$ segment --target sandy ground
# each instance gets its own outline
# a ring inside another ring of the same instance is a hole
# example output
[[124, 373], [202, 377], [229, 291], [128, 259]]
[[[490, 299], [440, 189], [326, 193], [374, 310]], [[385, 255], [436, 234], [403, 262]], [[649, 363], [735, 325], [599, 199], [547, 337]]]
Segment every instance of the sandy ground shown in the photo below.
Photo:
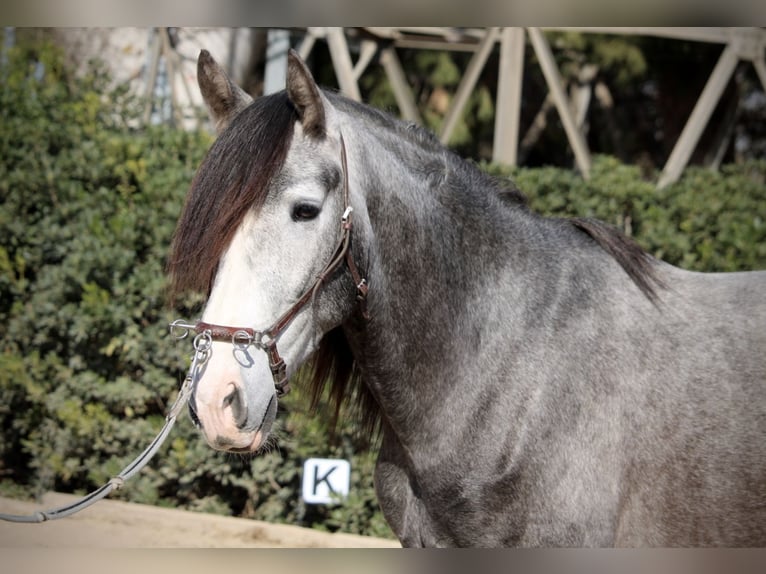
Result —
[[[21, 549], [42, 548], [184, 548], [214, 547], [261, 548], [366, 548], [399, 547], [398, 542], [343, 533], [330, 534], [300, 527], [198, 513], [105, 499], [71, 517], [38, 524], [18, 524], [0, 521], [0, 547]], [[55, 493], [43, 496], [42, 505], [0, 497], [0, 513], [27, 514], [40, 510], [64, 505], [76, 500], [75, 496]]]

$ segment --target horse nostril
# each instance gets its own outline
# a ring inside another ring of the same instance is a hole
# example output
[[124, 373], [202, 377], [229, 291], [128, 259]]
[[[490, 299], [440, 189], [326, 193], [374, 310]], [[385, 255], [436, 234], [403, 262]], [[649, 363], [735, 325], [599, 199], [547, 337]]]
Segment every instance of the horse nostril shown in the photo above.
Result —
[[247, 424], [247, 411], [242, 390], [237, 386], [231, 383], [232, 391], [224, 397], [222, 405], [223, 410], [230, 409], [237, 428], [242, 429]]

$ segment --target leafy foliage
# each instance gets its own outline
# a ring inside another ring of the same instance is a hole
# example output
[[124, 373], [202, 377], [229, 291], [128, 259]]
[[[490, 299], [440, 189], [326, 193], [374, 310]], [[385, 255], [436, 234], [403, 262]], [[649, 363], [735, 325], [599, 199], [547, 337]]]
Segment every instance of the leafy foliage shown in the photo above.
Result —
[[[470, 59], [470, 54], [423, 50], [398, 50], [403, 68], [412, 71], [408, 76], [414, 99], [426, 127], [437, 133], [441, 129], [454, 94], [463, 77], [463, 73]], [[475, 153], [478, 142], [491, 141], [495, 109], [491, 87], [486, 80], [477, 83], [466, 104], [464, 111], [456, 122], [449, 144], [454, 149], [463, 154]], [[360, 79], [360, 87], [363, 91], [365, 101], [379, 108], [396, 113], [397, 105], [393, 92], [381, 68], [371, 68]], [[484, 144], [479, 151], [482, 156], [487, 155]]]
[[725, 166], [718, 172], [699, 167], [689, 167], [680, 182], [659, 191], [653, 182], [642, 178], [640, 168], [622, 164], [612, 157], [596, 156], [593, 162], [591, 180], [585, 181], [571, 171], [553, 168], [511, 169], [485, 164], [485, 169], [502, 177], [510, 177], [529, 196], [532, 209], [551, 215], [593, 217], [609, 222], [637, 240], [644, 249], [667, 262], [690, 270], [714, 272], [766, 269], [766, 161], [756, 160]]
[[[11, 53], [0, 95], [2, 126], [0, 133], [0, 344], [0, 470], [5, 492], [83, 491], [95, 489], [131, 461], [155, 435], [188, 365], [189, 345], [169, 339], [166, 324], [178, 316], [193, 317], [201, 302], [190, 297], [173, 310], [166, 306], [164, 264], [172, 233], [192, 178], [212, 138], [159, 126], [137, 129], [140, 106], [121, 89], [110, 89], [108, 78], [98, 66], [88, 78], [72, 77], [55, 47], [45, 46]], [[282, 438], [270, 453], [250, 459], [212, 451], [186, 417], [177, 423], [169, 442], [150, 465], [115, 495], [127, 500], [357, 532], [391, 536], [379, 512], [372, 485], [373, 454], [362, 449], [351, 428], [340, 426], [334, 438], [329, 436], [326, 422], [331, 418], [325, 402], [313, 418], [303, 411], [309, 400], [297, 390], [284, 402], [275, 433]], [[311, 455], [343, 457], [352, 460], [353, 505], [333, 508], [306, 507], [300, 499], [302, 462]], [[41, 65], [45, 73], [34, 77]]]
[[[0, 426], [0, 474], [4, 494], [37, 494], [50, 489], [78, 492], [94, 489], [125, 466], [156, 434], [187, 366], [190, 347], [168, 338], [166, 324], [177, 316], [193, 317], [201, 301], [190, 297], [169, 310], [164, 300], [164, 265], [170, 238], [192, 176], [210, 142], [210, 136], [162, 127], [137, 128], [140, 105], [120, 88], [110, 88], [107, 76], [96, 66], [88, 77], [72, 77], [54, 47], [12, 51], [0, 85]], [[176, 426], [169, 442], [146, 468], [115, 495], [122, 499], [380, 536], [391, 536], [376, 502], [372, 481], [375, 453], [342, 415], [334, 435], [327, 429], [334, 412], [322, 401], [315, 414], [307, 412], [308, 400], [299, 381], [281, 406], [275, 430], [277, 438], [271, 451], [252, 459], [212, 452], [185, 416]], [[549, 214], [593, 216], [612, 222], [637, 238], [647, 249], [671, 262], [699, 270], [730, 270], [766, 267], [766, 162], [727, 166], [719, 173], [692, 169], [681, 182], [661, 192], [642, 179], [638, 169], [601, 156], [594, 163], [592, 181], [585, 182], [570, 171], [550, 168], [506, 170], [487, 164], [486, 169], [512, 178], [530, 195], [533, 207]], [[299, 495], [303, 460], [315, 456], [351, 459], [353, 494], [345, 504], [330, 507], [305, 505]]]

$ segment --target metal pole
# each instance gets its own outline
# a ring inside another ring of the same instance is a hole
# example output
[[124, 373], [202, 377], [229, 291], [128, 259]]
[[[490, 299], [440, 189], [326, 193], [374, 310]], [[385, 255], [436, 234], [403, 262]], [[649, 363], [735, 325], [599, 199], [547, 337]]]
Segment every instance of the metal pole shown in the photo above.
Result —
[[353, 66], [344, 31], [342, 27], [327, 28], [327, 40], [336, 75], [342, 92], [348, 97], [356, 101], [361, 101], [361, 96], [358, 85], [353, 72]]
[[286, 84], [287, 70], [287, 55], [290, 48], [290, 36], [288, 30], [270, 29], [267, 36], [267, 42], [266, 63], [264, 77], [264, 95], [275, 93], [285, 88]]
[[412, 92], [407, 82], [406, 77], [399, 60], [394, 47], [390, 46], [381, 51], [380, 61], [387, 75], [393, 91], [402, 116], [405, 119], [423, 125], [422, 119], [416, 106]]
[[159, 62], [161, 55], [160, 42], [157, 36], [157, 28], [152, 28], [149, 33], [149, 42], [151, 46], [150, 50], [149, 69], [146, 83], [145, 102], [143, 121], [144, 126], [149, 125], [153, 109], [156, 96], [155, 91], [156, 87]]
[[752, 62], [755, 68], [758, 75], [763, 89], [766, 93], [766, 60], [762, 57], [753, 60]]
[[540, 62], [540, 65], [567, 135], [574, 152], [576, 162], [583, 177], [588, 180], [591, 163], [589, 151], [586, 142], [577, 126], [570, 107], [569, 101], [565, 93], [562, 80], [549, 45], [539, 28], [530, 27], [528, 30], [531, 42]]
[[301, 59], [306, 60], [310, 54], [315, 44], [318, 37], [324, 37], [325, 33], [324, 28], [310, 27], [306, 29], [304, 37], [297, 50]]
[[662, 188], [678, 180], [698, 142], [701, 135], [739, 61], [736, 51], [732, 44], [727, 44], [700, 96], [663, 170], [658, 182], [658, 187]]
[[519, 129], [524, 66], [525, 33], [523, 28], [504, 28], [501, 35], [500, 61], [499, 68], [493, 150], [493, 161], [508, 166], [517, 166], [518, 158]]
[[7, 65], [8, 61], [8, 54], [10, 50], [15, 44], [15, 27], [4, 27], [4, 41], [3, 45], [2, 56], [0, 59], [0, 64], [3, 68]]
[[446, 116], [441, 130], [440, 141], [444, 144], [448, 143], [468, 101], [469, 97], [475, 86], [481, 72], [493, 48], [500, 30], [499, 28], [489, 28], [473, 56], [459, 85], [451, 106]]
[[160, 28], [160, 35], [162, 42], [162, 53], [164, 58], [167, 81], [170, 93], [170, 99], [171, 113], [170, 120], [175, 123], [176, 127], [181, 127], [183, 118], [178, 98], [175, 84], [176, 76], [176, 70], [174, 58], [175, 53], [170, 40], [170, 32], [168, 28]]

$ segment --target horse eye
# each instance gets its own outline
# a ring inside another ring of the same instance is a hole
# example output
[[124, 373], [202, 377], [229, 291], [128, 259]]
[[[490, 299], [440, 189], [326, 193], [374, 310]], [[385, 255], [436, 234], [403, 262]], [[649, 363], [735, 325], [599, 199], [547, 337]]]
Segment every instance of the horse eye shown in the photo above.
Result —
[[292, 215], [292, 219], [297, 222], [300, 221], [309, 221], [317, 217], [320, 211], [320, 207], [310, 204], [296, 204], [293, 209]]

